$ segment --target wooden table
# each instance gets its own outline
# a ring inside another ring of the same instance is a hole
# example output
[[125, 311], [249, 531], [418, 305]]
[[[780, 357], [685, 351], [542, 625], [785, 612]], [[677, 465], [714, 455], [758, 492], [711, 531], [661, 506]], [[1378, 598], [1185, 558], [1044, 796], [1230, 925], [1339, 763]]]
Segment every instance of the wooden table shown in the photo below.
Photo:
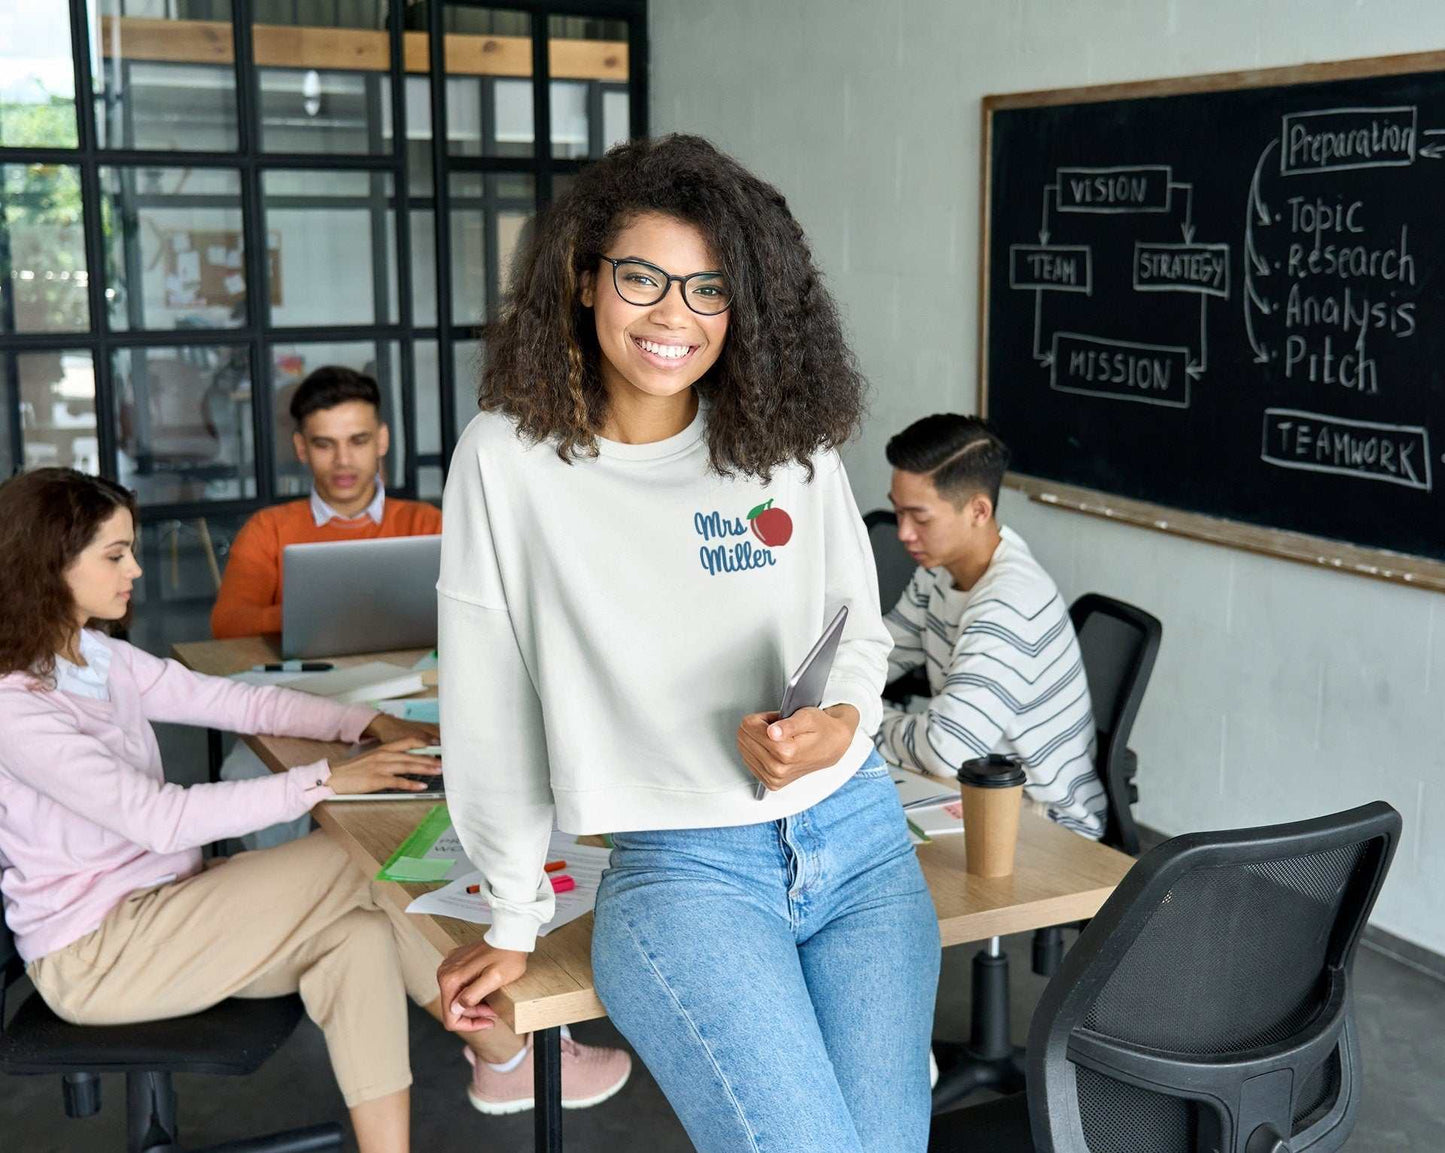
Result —
[[[966, 873], [962, 836], [939, 838], [917, 850], [939, 919], [943, 945], [956, 945], [1093, 917], [1134, 861], [1123, 853], [1077, 836], [1026, 809], [1022, 814], [1015, 873], [1003, 878], [981, 878]], [[561, 1025], [606, 1016], [592, 983], [590, 956], [592, 919], [589, 914], [540, 939], [524, 977], [495, 994], [488, 1003], [518, 1033], [536, 1032], [538, 1046]], [[421, 801], [323, 803], [312, 810], [319, 825], [343, 844], [361, 869], [372, 875], [433, 806]], [[225, 676], [280, 657], [274, 637], [176, 644], [173, 655], [195, 671]], [[344, 752], [344, 745], [289, 738], [247, 737], [247, 744], [275, 771]], [[407, 919], [440, 956], [460, 945], [480, 940], [486, 927], [443, 917], [414, 916]], [[378, 882], [380, 898], [404, 909], [414, 897], [438, 886]], [[384, 659], [409, 668], [423, 651], [337, 657], [337, 665]], [[560, 1149], [560, 1142], [540, 1144], [544, 1108], [538, 1093], [539, 1149]], [[539, 1086], [543, 1061], [537, 1061]]]

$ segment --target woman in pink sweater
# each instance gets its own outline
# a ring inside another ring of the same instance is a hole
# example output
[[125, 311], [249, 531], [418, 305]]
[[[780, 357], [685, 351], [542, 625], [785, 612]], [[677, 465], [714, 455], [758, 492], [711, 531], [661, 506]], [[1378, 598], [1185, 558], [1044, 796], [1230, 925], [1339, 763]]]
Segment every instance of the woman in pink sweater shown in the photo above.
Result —
[[[109, 637], [93, 626], [125, 619], [139, 569], [134, 556], [135, 506], [132, 493], [107, 481], [64, 469], [41, 469], [0, 484], [0, 840], [0, 886], [6, 918], [35, 987], [57, 1015], [78, 1024], [114, 1024], [189, 1015], [229, 997], [268, 997], [297, 991], [320, 1026], [363, 1153], [404, 1153], [408, 1146], [410, 1080], [405, 994], [439, 1016], [435, 957], [393, 924], [343, 850], [323, 834], [203, 865], [200, 846], [297, 817], [333, 795], [424, 786], [401, 775], [440, 773], [434, 761], [405, 751], [436, 736], [370, 710], [279, 688], [256, 687], [198, 674]], [[164, 781], [153, 721], [327, 740], [379, 739], [381, 747], [351, 760], [306, 764], [264, 779], [181, 787]], [[472, 1049], [496, 1062], [486, 1042]]]

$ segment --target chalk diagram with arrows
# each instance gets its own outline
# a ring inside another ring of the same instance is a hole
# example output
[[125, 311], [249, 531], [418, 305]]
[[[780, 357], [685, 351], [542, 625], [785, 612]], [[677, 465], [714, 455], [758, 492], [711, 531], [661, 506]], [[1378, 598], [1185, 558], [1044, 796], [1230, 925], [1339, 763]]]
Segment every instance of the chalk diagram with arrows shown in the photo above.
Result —
[[[1360, 398], [1355, 404], [1396, 406], [1400, 398], [1391, 399], [1390, 358], [1381, 359], [1381, 345], [1401, 349], [1416, 336], [1419, 274], [1409, 223], [1395, 217], [1390, 172], [1445, 158], [1445, 129], [1419, 130], [1416, 105], [1316, 109], [1283, 115], [1278, 134], [1261, 149], [1246, 196], [1242, 304], [1245, 333], [1254, 366], [1326, 406], [1334, 395]], [[1349, 418], [1297, 406], [1264, 408], [1260, 459], [1274, 467], [1349, 476], [1429, 492], [1433, 487], [1433, 460], [1426, 426]]]
[[[1193, 184], [1175, 179], [1171, 165], [1148, 165], [1056, 168], [1054, 182], [1044, 185], [1038, 244], [1009, 245], [1009, 288], [1035, 293], [1032, 356], [1050, 374], [1049, 383], [1054, 390], [1176, 408], [1189, 408], [1192, 384], [1208, 372], [1208, 307], [1210, 298], [1230, 297], [1230, 245], [1195, 241]], [[1105, 334], [1054, 330], [1044, 338], [1046, 293], [1094, 294], [1094, 253], [1091, 245], [1051, 243], [1050, 212], [1059, 215], [1135, 215], [1143, 227], [1151, 218], [1181, 215], [1178, 240], [1134, 239], [1132, 257], [1132, 291], [1143, 293], [1185, 293], [1199, 296], [1198, 329], [1179, 333], [1176, 343], [1150, 343], [1120, 339]]]

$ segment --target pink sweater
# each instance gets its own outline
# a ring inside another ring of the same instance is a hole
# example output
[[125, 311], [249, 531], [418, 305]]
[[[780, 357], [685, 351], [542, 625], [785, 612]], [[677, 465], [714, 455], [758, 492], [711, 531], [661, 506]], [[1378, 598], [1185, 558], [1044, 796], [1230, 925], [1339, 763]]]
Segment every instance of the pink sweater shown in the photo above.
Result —
[[126, 643], [102, 637], [111, 650], [109, 703], [37, 688], [38, 682], [24, 673], [0, 676], [0, 895], [21, 956], [28, 963], [87, 935], [129, 892], [200, 871], [200, 846], [298, 817], [334, 793], [323, 783], [331, 772], [325, 760], [259, 779], [184, 787], [164, 782], [160, 753], [150, 722], [193, 724], [240, 732], [355, 741], [375, 712], [276, 687], [256, 687], [191, 672], [175, 661], [158, 659]]

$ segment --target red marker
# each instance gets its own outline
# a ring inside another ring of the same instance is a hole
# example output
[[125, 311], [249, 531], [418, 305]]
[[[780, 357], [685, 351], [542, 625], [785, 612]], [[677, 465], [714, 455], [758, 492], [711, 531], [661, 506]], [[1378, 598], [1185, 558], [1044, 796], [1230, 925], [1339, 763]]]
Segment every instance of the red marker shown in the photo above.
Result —
[[558, 872], [568, 866], [565, 860], [550, 861], [544, 865], [544, 871], [548, 873]]
[[558, 875], [549, 877], [554, 893], [561, 894], [575, 889], [576, 885], [574, 879], [566, 875]]

